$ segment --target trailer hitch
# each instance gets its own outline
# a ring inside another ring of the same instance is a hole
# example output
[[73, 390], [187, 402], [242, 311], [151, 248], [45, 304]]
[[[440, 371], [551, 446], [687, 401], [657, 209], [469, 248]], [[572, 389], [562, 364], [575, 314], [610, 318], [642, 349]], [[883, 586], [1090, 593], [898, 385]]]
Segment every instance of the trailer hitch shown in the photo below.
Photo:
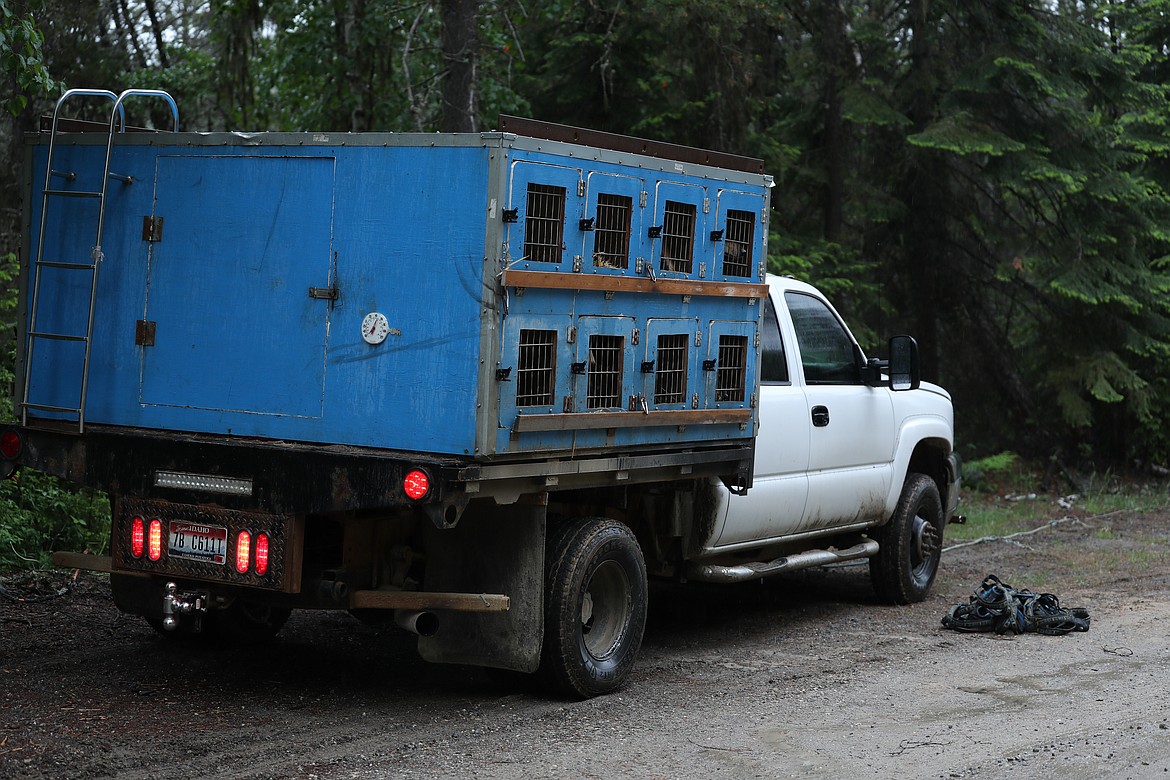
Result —
[[198, 592], [180, 592], [174, 582], [167, 582], [165, 586], [165, 595], [163, 599], [163, 628], [169, 631], [177, 629], [179, 624], [175, 615], [206, 612], [208, 599], [207, 594]]

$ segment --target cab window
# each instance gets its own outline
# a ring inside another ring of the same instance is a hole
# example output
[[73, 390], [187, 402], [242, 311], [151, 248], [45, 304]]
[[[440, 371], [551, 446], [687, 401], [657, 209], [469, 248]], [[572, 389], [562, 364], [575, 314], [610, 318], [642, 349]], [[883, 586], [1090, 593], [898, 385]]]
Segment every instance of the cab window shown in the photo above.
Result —
[[819, 298], [796, 292], [787, 292], [784, 297], [794, 325], [805, 381], [809, 384], [824, 384], [841, 385], [861, 383], [860, 369], [853, 341], [833, 312]]
[[775, 308], [772, 303], [771, 296], [764, 296], [764, 309], [761, 338], [761, 382], [786, 383], [790, 382], [787, 362]]

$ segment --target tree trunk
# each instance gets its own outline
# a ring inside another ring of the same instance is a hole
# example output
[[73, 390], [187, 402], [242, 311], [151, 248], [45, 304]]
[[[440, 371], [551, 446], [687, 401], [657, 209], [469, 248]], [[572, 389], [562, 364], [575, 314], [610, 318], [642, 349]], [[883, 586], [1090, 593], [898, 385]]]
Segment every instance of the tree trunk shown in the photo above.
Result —
[[442, 91], [442, 131], [447, 132], [475, 132], [478, 128], [478, 96], [476, 75], [478, 55], [478, 16], [479, 0], [442, 0], [441, 6], [442, 24], [442, 54], [445, 70]]
[[263, 21], [263, 13], [259, 0], [213, 0], [211, 7], [211, 18], [218, 42], [220, 67], [217, 72], [219, 109], [228, 125], [246, 129], [250, 126], [252, 109], [255, 97], [251, 69], [251, 61], [254, 45], [254, 34]]
[[152, 32], [155, 42], [161, 67], [165, 69], [169, 67], [169, 58], [167, 54], [167, 49], [163, 34], [163, 29], [160, 23], [156, 7], [154, 0], [144, 0], [144, 4], [150, 21]]
[[841, 242], [844, 226], [845, 174], [848, 143], [841, 90], [853, 70], [851, 50], [847, 32], [847, 20], [838, 1], [825, 2], [821, 33], [825, 69], [823, 139], [826, 175], [823, 209], [824, 238], [833, 243]]
[[[922, 361], [927, 379], [935, 379], [938, 364], [938, 318], [940, 299], [940, 264], [945, 262], [949, 247], [946, 238], [946, 169], [939, 155], [929, 150], [911, 150], [902, 196], [907, 212], [904, 231], [906, 249], [902, 273], [896, 274], [901, 280], [901, 300], [905, 315], [909, 317], [923, 352]], [[921, 132], [934, 121], [937, 101], [937, 78], [932, 47], [936, 42], [937, 31], [933, 27], [930, 11], [931, 0], [910, 0], [910, 26], [909, 115], [913, 132]]]

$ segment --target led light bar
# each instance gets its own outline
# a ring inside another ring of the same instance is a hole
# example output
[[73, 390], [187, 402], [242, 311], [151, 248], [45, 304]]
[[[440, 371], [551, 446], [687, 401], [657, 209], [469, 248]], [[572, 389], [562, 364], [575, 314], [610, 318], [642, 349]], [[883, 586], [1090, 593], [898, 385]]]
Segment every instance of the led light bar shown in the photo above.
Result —
[[253, 480], [248, 478], [240, 478], [198, 474], [160, 470], [155, 472], [154, 486], [242, 496], [251, 496], [253, 492]]

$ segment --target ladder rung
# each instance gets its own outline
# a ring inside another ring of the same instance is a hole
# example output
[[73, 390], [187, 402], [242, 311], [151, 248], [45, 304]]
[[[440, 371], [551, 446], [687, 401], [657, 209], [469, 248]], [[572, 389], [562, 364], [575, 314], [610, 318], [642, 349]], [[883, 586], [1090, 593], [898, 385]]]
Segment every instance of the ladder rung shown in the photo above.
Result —
[[50, 195], [68, 197], [77, 197], [100, 198], [102, 192], [71, 190], [47, 189], [43, 191], [45, 195]]
[[28, 336], [36, 338], [43, 338], [53, 340], [81, 342], [86, 342], [89, 340], [87, 336], [83, 336], [67, 334], [61, 334], [42, 332], [31, 332]]
[[80, 414], [80, 409], [73, 407], [65, 407], [50, 405], [25, 402], [20, 405], [26, 409], [35, 409], [43, 411], [62, 412], [66, 412], [76, 414]]
[[91, 263], [85, 263], [58, 261], [39, 261], [37, 265], [48, 267], [68, 269], [76, 269], [93, 270], [96, 266]]

